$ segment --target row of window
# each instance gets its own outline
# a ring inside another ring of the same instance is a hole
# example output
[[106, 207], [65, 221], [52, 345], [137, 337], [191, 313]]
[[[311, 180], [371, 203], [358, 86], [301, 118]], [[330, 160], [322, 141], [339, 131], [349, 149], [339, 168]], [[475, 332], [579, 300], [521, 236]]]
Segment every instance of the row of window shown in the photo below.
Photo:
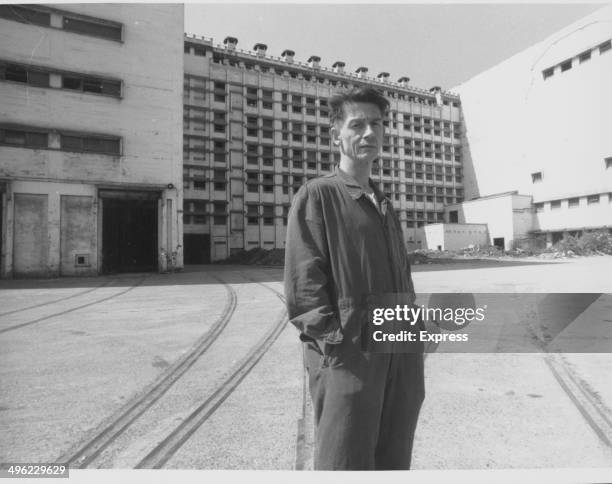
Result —
[[26, 24], [60, 29], [69, 32], [121, 42], [123, 38], [123, 24], [116, 22], [92, 17], [40, 5], [0, 5], [0, 18], [2, 18]]
[[[255, 63], [247, 61], [239, 61], [234, 57], [227, 57], [221, 52], [213, 51], [212, 58], [213, 63], [228, 65], [234, 67], [241, 67], [247, 70], [257, 70], [263, 73], [273, 73], [280, 76], [288, 76], [294, 79], [302, 79], [308, 82], [316, 82], [322, 84], [328, 84], [335, 87], [349, 88], [363, 84], [356, 80], [335, 79], [331, 77], [324, 77], [310, 74], [308, 71], [299, 71], [265, 63]], [[437, 104], [435, 98], [408, 94], [399, 90], [390, 89], [386, 86], [383, 92], [386, 96], [396, 99], [403, 100], [407, 100], [411, 102], [433, 106]], [[443, 104], [447, 106], [460, 107], [460, 102], [456, 100], [443, 99]], [[199, 45], [196, 54], [194, 50], [194, 55], [206, 56], [206, 48]], [[185, 45], [185, 53], [189, 53], [194, 43], [188, 42]]]
[[[327, 100], [301, 94], [282, 92], [281, 97], [282, 111], [287, 112], [291, 107], [291, 112], [298, 113], [304, 112], [308, 115], [315, 115], [318, 107], [320, 116], [327, 117], [329, 113]], [[420, 115], [412, 115], [403, 112], [403, 130], [413, 130], [418, 131], [422, 129], [429, 134], [432, 127], [439, 136], [442, 127], [446, 136], [450, 137], [451, 123], [455, 131], [455, 135], [459, 134], [461, 124]], [[273, 110], [273, 90], [245, 86], [243, 92], [247, 107], [259, 108]], [[205, 99], [207, 79], [198, 77], [197, 85], [193, 85], [193, 76], [185, 76], [189, 78], [184, 84], [185, 91], [195, 92], [200, 95], [201, 99]], [[226, 97], [227, 83], [215, 80], [212, 84], [215, 102], [225, 102]], [[398, 124], [398, 111], [391, 111], [389, 115], [392, 121], [385, 121], [385, 125], [397, 128]]]
[[4, 61], [0, 61], [0, 80], [16, 82], [27, 84], [31, 86], [48, 88], [50, 87], [82, 92], [106, 95], [116, 97], [121, 97], [122, 83], [120, 80], [107, 79], [70, 72], [65, 72], [37, 66], [28, 66]]
[[[409, 212], [407, 215], [408, 219], [402, 222], [406, 228], [420, 228], [427, 224], [440, 223], [444, 222], [444, 212]], [[246, 220], [248, 226], [275, 226], [275, 218], [282, 218], [283, 224], [286, 227], [288, 218], [288, 207], [283, 207], [283, 215], [281, 216], [266, 214], [263, 215], [246, 213]], [[183, 222], [187, 225], [204, 225], [209, 223], [209, 215], [206, 211], [200, 212], [190, 211], [185, 209], [183, 213]], [[227, 215], [215, 215], [213, 212], [212, 217], [213, 225], [223, 226], [227, 225]]]
[[101, 135], [86, 133], [64, 132], [58, 130], [54, 130], [33, 128], [26, 128], [0, 127], [0, 145], [19, 147], [34, 149], [55, 149], [64, 151], [93, 153], [111, 155], [121, 155], [121, 137]]
[[555, 67], [560, 66], [560, 72], [565, 72], [573, 68], [574, 59], [577, 59], [578, 63], [581, 64], [590, 60], [593, 51], [598, 50], [600, 55], [611, 50], [612, 48], [612, 40], [608, 40], [595, 47], [595, 48], [584, 51], [576, 56], [566, 60], [554, 66], [552, 66], [542, 71], [543, 79], [545, 80], [553, 76], [555, 72]]
[[[567, 199], [559, 200], [555, 200], [548, 202], [543, 202], [534, 204], [535, 210], [538, 214], [539, 213], [543, 212], [547, 203], [551, 211], [554, 210], [561, 209], [563, 204], [564, 206], [567, 201], [567, 208], [578, 208], [581, 204], [580, 199], [585, 197], [586, 205], [594, 205], [599, 204], [602, 199], [602, 195], [598, 194], [590, 195], [584, 197], [575, 197]], [[608, 193], [608, 201], [612, 204], [612, 193]]]

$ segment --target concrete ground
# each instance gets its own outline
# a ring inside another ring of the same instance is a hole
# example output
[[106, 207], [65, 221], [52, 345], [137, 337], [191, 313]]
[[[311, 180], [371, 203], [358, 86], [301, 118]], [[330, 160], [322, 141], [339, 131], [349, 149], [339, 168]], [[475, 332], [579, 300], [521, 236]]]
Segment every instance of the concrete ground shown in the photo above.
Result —
[[[194, 266], [175, 274], [135, 274], [82, 279], [0, 281], [0, 462], [51, 462], [70, 455], [159, 378], [216, 323], [234, 294], [236, 307], [224, 330], [206, 352], [94, 461], [95, 468], [131, 469], [212, 393], [282, 316], [282, 270], [275, 268], [220, 266]], [[612, 468], [612, 399], [612, 347], [605, 351], [612, 335], [612, 283], [612, 257], [592, 257], [550, 262], [477, 262], [413, 267], [416, 292], [530, 293], [597, 293], [595, 301], [556, 336], [575, 339], [586, 331], [598, 335], [599, 352], [552, 355], [539, 352], [462, 354], [439, 352], [426, 355], [426, 397], [417, 431], [413, 461], [415, 469]], [[311, 469], [312, 439], [312, 414], [305, 388], [300, 346], [295, 329], [288, 324], [257, 365], [173, 454], [164, 467], [171, 469]]]

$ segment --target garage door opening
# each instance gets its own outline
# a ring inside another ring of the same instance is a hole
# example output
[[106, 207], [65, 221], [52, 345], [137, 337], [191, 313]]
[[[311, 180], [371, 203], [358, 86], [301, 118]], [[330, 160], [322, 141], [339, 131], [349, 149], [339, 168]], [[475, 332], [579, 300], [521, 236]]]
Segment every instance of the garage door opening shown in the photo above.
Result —
[[103, 198], [102, 234], [102, 256], [104, 273], [138, 272], [148, 272], [157, 270], [158, 262], [157, 252], [158, 246], [158, 205], [157, 196], [149, 194], [144, 195], [130, 194], [122, 198]]
[[185, 264], [210, 264], [210, 234], [188, 234], [184, 234], [184, 260]]

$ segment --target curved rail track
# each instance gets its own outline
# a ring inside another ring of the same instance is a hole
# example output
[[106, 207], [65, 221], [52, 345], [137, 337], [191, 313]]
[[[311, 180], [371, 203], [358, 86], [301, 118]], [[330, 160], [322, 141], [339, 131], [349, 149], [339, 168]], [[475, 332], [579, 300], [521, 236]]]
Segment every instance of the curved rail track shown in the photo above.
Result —
[[105, 282], [99, 285], [89, 289], [57, 299], [29, 306], [0, 313], [0, 317], [18, 313], [21, 312], [53, 304], [80, 296], [89, 293], [106, 286], [110, 285], [116, 279], [105, 281]]
[[526, 329], [534, 339], [535, 343], [544, 355], [544, 360], [555, 379], [564, 392], [602, 442], [612, 449], [612, 417], [595, 393], [582, 381], [578, 377], [560, 353], [549, 352], [547, 348], [548, 338], [537, 328], [528, 322]]
[[[228, 296], [223, 312], [208, 332], [195, 343], [192, 348], [171, 366], [153, 383], [129, 402], [116, 414], [97, 428], [85, 443], [74, 448], [58, 458], [57, 462], [65, 462], [75, 468], [86, 468], [92, 466], [103, 451], [108, 448], [177, 382], [209, 348], [225, 329], [236, 309], [237, 303], [236, 292], [228, 283], [213, 275], [226, 289]], [[183, 422], [177, 426], [138, 463], [135, 468], [161, 468], [205, 421], [209, 418], [230, 395], [255, 366], [274, 342], [285, 327], [287, 320], [284, 307], [273, 325], [243, 359], [233, 366], [224, 377], [221, 383], [214, 388], [204, 402], [195, 409]], [[283, 301], [282, 295], [271, 287], [256, 281], [252, 281], [273, 292]]]
[[105, 449], [149, 408], [166, 393], [175, 382], [200, 358], [219, 336], [228, 324], [236, 308], [237, 300], [235, 291], [227, 284], [223, 283], [228, 295], [226, 303], [220, 316], [206, 333], [196, 341], [192, 348], [169, 367], [151, 385], [125, 405], [113, 418], [110, 422], [105, 423], [102, 429], [97, 430], [95, 435], [77, 449], [61, 457], [57, 462], [65, 462], [76, 468], [85, 468]]
[[[49, 314], [39, 318], [10, 326], [2, 328], [0, 328], [0, 334], [12, 331], [60, 316], [101, 303], [125, 294], [131, 291], [142, 284], [149, 276], [146, 276], [139, 279], [137, 283], [131, 286], [126, 289], [111, 295], [83, 304], [64, 310], [55, 313]], [[93, 289], [53, 301], [28, 308], [24, 308], [18, 311], [23, 311], [37, 307], [76, 297], [85, 293], [86, 292], [90, 292], [104, 286], [99, 286]]]

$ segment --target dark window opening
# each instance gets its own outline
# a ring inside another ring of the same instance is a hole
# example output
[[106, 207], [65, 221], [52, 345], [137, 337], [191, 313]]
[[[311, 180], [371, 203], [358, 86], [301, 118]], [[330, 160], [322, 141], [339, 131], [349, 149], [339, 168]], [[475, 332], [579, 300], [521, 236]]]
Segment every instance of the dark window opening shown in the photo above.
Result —
[[61, 135], [61, 150], [74, 151], [94, 153], [120, 155], [120, 139], [116, 138], [106, 138], [89, 136], [69, 135]]
[[68, 31], [76, 33], [99, 37], [111, 40], [120, 41], [122, 40], [122, 26], [119, 24], [106, 23], [80, 19], [64, 16], [63, 21], [63, 28]]
[[48, 133], [20, 130], [4, 129], [0, 129], [0, 144], [13, 146], [17, 146], [29, 148], [48, 148]]
[[47, 12], [42, 12], [26, 6], [10, 5], [0, 5], [0, 18], [16, 21], [23, 23], [44, 26], [50, 26], [50, 14]]

